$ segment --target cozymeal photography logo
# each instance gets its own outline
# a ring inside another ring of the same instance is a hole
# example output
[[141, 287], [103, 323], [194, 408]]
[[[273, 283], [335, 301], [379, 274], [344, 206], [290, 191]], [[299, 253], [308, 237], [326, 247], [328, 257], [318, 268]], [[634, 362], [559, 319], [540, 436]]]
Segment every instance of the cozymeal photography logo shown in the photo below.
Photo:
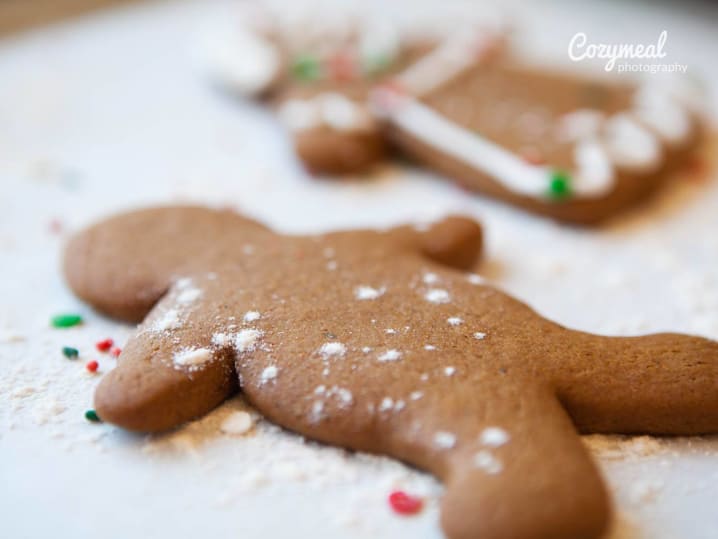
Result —
[[656, 41], [651, 43], [608, 43], [592, 42], [589, 36], [583, 32], [577, 32], [571, 39], [568, 46], [568, 57], [575, 62], [580, 62], [586, 60], [601, 59], [605, 60], [604, 70], [608, 72], [615, 71], [619, 73], [640, 72], [655, 74], [660, 73], [685, 73], [688, 68], [687, 64], [665, 62], [668, 34], [667, 30], [663, 30], [659, 35]]

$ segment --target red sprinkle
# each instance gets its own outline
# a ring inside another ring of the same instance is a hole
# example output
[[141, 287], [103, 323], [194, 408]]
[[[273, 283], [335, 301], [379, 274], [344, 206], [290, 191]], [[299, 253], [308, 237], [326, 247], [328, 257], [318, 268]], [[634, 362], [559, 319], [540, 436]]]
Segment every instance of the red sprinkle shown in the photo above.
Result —
[[96, 360], [92, 360], [87, 363], [85, 367], [88, 371], [93, 373], [97, 372], [99, 365], [97, 361]]
[[112, 346], [113, 346], [114, 342], [113, 340], [108, 338], [100, 341], [96, 343], [96, 347], [98, 351], [105, 352], [109, 351]]
[[402, 491], [394, 491], [387, 497], [392, 508], [396, 513], [404, 515], [411, 515], [420, 512], [423, 506], [423, 501], [422, 499], [408, 494]]
[[116, 358], [121, 354], [122, 350], [118, 347], [113, 347], [110, 352], [111, 355]]

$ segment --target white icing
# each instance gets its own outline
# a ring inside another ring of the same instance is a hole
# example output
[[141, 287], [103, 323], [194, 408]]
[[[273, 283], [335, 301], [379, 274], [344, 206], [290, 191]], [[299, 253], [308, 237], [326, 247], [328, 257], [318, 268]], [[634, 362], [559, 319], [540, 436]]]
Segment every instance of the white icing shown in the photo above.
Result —
[[605, 114], [599, 111], [591, 109], [579, 109], [562, 115], [559, 119], [556, 131], [556, 135], [559, 140], [563, 142], [574, 142], [583, 139], [595, 137], [599, 132], [602, 125], [605, 120]]
[[290, 99], [282, 103], [278, 111], [279, 118], [291, 131], [302, 131], [312, 129], [320, 124], [320, 118], [316, 107], [309, 101], [294, 99]]
[[204, 348], [198, 349], [186, 349], [176, 353], [173, 356], [174, 365], [186, 367], [197, 367], [203, 365], [211, 359], [211, 350]]
[[422, 279], [425, 284], [434, 284], [438, 282], [439, 278], [437, 274], [428, 272], [423, 275]]
[[280, 120], [292, 131], [304, 131], [323, 126], [342, 132], [361, 131], [371, 130], [374, 125], [368, 112], [361, 105], [338, 93], [332, 92], [325, 92], [307, 99], [289, 99], [281, 105], [278, 112]]
[[455, 367], [451, 366], [444, 368], [444, 372], [446, 376], [453, 376], [453, 375], [456, 371]]
[[486, 338], [487, 334], [483, 332], [475, 332], [473, 335], [475, 339], [479, 340], [483, 340]]
[[401, 86], [405, 88], [414, 95], [419, 96], [425, 95], [454, 77], [480, 59], [480, 51], [491, 41], [484, 35], [479, 35], [471, 28], [449, 37], [446, 41], [402, 72], [397, 78]]
[[669, 93], [651, 85], [646, 85], [636, 94], [635, 113], [640, 122], [656, 133], [663, 141], [672, 146], [679, 146], [691, 136], [692, 128], [692, 122], [689, 114], [678, 100], [672, 97]]
[[594, 139], [579, 141], [574, 147], [574, 158], [577, 170], [571, 184], [572, 195], [580, 196], [599, 196], [606, 193], [607, 189], [613, 186], [614, 178], [614, 170], [605, 148]]
[[459, 317], [451, 317], [447, 319], [447, 323], [452, 326], [458, 326], [463, 323], [463, 320]]
[[151, 330], [157, 332], [166, 331], [172, 329], [176, 329], [180, 327], [180, 323], [179, 314], [176, 309], [170, 309], [163, 313], [163, 315], [152, 325]]
[[661, 148], [658, 140], [652, 133], [635, 121], [632, 117], [625, 113], [620, 113], [609, 118], [605, 124], [602, 136], [602, 141], [607, 150], [612, 162], [619, 167], [627, 169], [650, 170], [654, 169], [661, 163]]
[[212, 78], [223, 86], [244, 95], [255, 95], [267, 89], [276, 78], [281, 64], [279, 54], [274, 46], [251, 29], [237, 24], [235, 17], [219, 20], [204, 32], [200, 44], [199, 56]]
[[182, 291], [177, 298], [178, 303], [187, 304], [196, 301], [200, 297], [202, 293], [200, 289], [194, 288], [189, 288]]

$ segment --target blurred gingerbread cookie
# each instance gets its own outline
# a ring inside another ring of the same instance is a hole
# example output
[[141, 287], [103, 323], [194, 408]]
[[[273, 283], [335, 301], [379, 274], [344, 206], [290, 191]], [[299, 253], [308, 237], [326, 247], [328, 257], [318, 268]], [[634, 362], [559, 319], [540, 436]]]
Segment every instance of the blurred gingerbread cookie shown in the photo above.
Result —
[[309, 170], [318, 173], [339, 174], [364, 171], [386, 157], [387, 146], [379, 124], [368, 106], [367, 97], [371, 88], [402, 71], [457, 32], [470, 37], [477, 56], [485, 54], [489, 43], [496, 45], [503, 34], [503, 23], [497, 14], [483, 11], [468, 3], [456, 3], [437, 14], [419, 3], [396, 2], [370, 7], [363, 3], [318, 0], [298, 5], [274, 2], [243, 5], [236, 19], [213, 26], [205, 45], [205, 62], [215, 80], [236, 93], [269, 97], [280, 119], [291, 133], [296, 151]]
[[647, 197], [694, 148], [701, 134], [700, 116], [694, 87], [662, 81], [641, 84], [584, 78], [575, 74], [564, 74], [522, 64], [507, 56], [492, 62], [468, 61], [457, 69], [447, 69], [447, 55], [438, 51], [423, 58], [373, 93], [374, 111], [385, 119], [390, 136], [407, 154], [452, 178], [465, 187], [563, 221], [594, 224]]

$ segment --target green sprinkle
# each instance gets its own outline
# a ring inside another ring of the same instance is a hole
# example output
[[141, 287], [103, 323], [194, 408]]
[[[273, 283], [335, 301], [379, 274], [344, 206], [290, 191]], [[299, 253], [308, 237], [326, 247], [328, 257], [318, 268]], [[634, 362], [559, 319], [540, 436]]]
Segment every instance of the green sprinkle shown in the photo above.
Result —
[[101, 422], [101, 420], [94, 409], [90, 409], [85, 412], [85, 417], [88, 421], [93, 422]]
[[67, 328], [75, 326], [83, 322], [82, 316], [75, 314], [59, 314], [61, 315], [54, 316], [51, 320], [51, 325], [56, 328]]
[[571, 196], [571, 177], [566, 173], [560, 170], [556, 170], [551, 173], [549, 187], [549, 197], [555, 199], [563, 199]]
[[300, 55], [295, 60], [292, 67], [292, 71], [295, 77], [304, 81], [313, 81], [319, 79], [321, 75], [321, 70], [319, 62], [313, 56], [307, 55]]
[[67, 347], [67, 346], [62, 348], [62, 353], [66, 358], [70, 359], [74, 359], [78, 358], [79, 354], [79, 353], [78, 349], [71, 347]]
[[393, 59], [388, 55], [384, 55], [378, 54], [376, 55], [369, 56], [364, 59], [364, 70], [370, 75], [377, 75], [386, 71], [391, 66]]

